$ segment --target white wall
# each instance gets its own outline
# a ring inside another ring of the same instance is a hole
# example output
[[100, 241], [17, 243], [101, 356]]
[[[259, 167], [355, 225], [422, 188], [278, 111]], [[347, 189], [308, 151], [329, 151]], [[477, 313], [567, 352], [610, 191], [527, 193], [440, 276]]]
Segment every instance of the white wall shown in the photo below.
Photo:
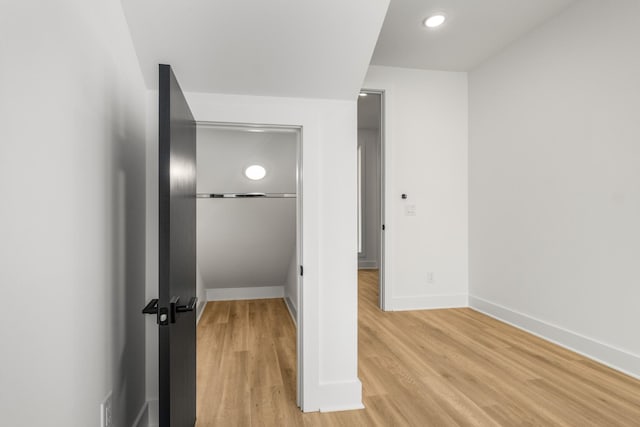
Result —
[[[253, 129], [220, 127], [202, 124], [197, 127], [197, 160], [198, 172], [197, 191], [207, 193], [241, 192], [296, 193], [297, 131], [288, 129]], [[245, 168], [253, 164], [262, 165], [266, 170], [266, 176], [260, 180], [250, 180], [244, 175]]]
[[380, 176], [379, 169], [380, 129], [364, 129], [358, 128], [358, 144], [361, 150], [362, 156], [361, 166], [362, 170], [361, 194], [362, 200], [362, 223], [361, 227], [362, 239], [362, 250], [358, 258], [358, 268], [378, 268], [380, 229]]
[[0, 278], [4, 301], [0, 333], [3, 343], [0, 353], [0, 411], [3, 426], [97, 426], [100, 422], [99, 406], [109, 391], [113, 389], [115, 425], [131, 426], [144, 402], [144, 318], [140, 311], [144, 305], [145, 221], [144, 209], [145, 181], [145, 89], [119, 1], [56, 1], [3, 2], [0, 11], [0, 94], [0, 195]]
[[640, 2], [633, 0], [600, 1], [583, 0], [470, 73], [471, 305], [632, 373], [640, 377], [640, 309], [640, 272], [637, 265], [640, 258], [640, 119], [640, 54]]
[[[467, 305], [468, 269], [467, 112], [467, 74], [463, 73], [429, 71], [371, 66], [363, 85], [364, 89], [385, 89], [385, 155], [386, 159], [385, 212], [387, 246], [385, 252], [386, 310], [396, 310], [463, 306]], [[411, 205], [415, 206], [416, 216], [407, 216], [405, 209]], [[427, 284], [427, 272], [433, 272], [434, 284]], [[400, 198], [403, 192], [409, 196], [405, 201]]]
[[[302, 177], [303, 183], [303, 251], [304, 278], [300, 298], [304, 303], [303, 318], [305, 366], [304, 411], [341, 409], [361, 407], [361, 384], [357, 376], [357, 282], [356, 211], [356, 101], [341, 101], [187, 93], [187, 99], [196, 120], [236, 123], [252, 123], [301, 126], [303, 143]], [[148, 365], [147, 370], [148, 399], [157, 399], [157, 382], [153, 376], [157, 355], [157, 334], [150, 332], [147, 336]], [[157, 168], [151, 163], [148, 169], [149, 181], [147, 207], [150, 220], [149, 233], [153, 233], [153, 219], [157, 214]], [[153, 158], [157, 141], [156, 94], [150, 92], [149, 105], [149, 157]], [[148, 298], [157, 293], [157, 257], [149, 259]], [[157, 237], [151, 236], [147, 240], [150, 255], [156, 251]]]
[[291, 254], [295, 247], [296, 237], [296, 198], [213, 199], [198, 199], [197, 206], [197, 262], [207, 289], [233, 288], [246, 288], [272, 286], [283, 286], [286, 278]]

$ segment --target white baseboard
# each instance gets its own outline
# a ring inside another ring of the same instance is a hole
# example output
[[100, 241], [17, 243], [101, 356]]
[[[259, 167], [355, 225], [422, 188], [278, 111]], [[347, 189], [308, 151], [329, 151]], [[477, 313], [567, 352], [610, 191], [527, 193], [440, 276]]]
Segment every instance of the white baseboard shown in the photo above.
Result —
[[149, 427], [159, 427], [159, 400], [149, 400], [147, 406]]
[[362, 260], [358, 260], [358, 269], [378, 269], [378, 265], [377, 261]]
[[284, 297], [284, 286], [271, 286], [269, 287], [256, 287], [234, 288], [212, 288], [206, 289], [207, 301], [223, 301], [236, 300], [259, 299], [282, 298]]
[[148, 402], [145, 402], [142, 406], [132, 425], [132, 427], [147, 427], [149, 426], [148, 415]]
[[391, 298], [391, 306], [388, 311], [426, 310], [431, 309], [456, 308], [468, 307], [468, 298], [467, 294], [453, 294], [449, 295], [438, 295], [426, 296], [404, 297], [397, 297]]
[[297, 312], [296, 308], [293, 303], [289, 297], [285, 297], [284, 300], [290, 315], [294, 323], [297, 327]]
[[159, 423], [158, 416], [158, 400], [151, 400], [144, 403], [137, 416], [135, 420], [132, 424], [132, 427], [158, 427]]
[[198, 302], [197, 309], [196, 325], [200, 323], [199, 322], [204, 312], [206, 305], [206, 301], [202, 301], [204, 302]]
[[320, 412], [330, 412], [351, 410], [364, 409], [362, 401], [362, 384], [358, 378], [355, 381], [330, 383], [320, 383], [320, 390], [321, 402], [319, 408]]
[[566, 348], [631, 376], [640, 379], [640, 356], [628, 352], [549, 323], [474, 296], [469, 296], [469, 304], [471, 308], [558, 345]]

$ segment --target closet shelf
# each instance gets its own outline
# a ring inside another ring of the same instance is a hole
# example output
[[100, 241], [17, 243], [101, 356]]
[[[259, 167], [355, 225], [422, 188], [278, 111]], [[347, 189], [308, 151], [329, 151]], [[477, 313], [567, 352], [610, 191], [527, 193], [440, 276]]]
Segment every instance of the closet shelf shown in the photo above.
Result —
[[253, 192], [251, 193], [198, 193], [196, 198], [209, 199], [220, 199], [243, 198], [296, 198], [296, 193], [261, 193]]

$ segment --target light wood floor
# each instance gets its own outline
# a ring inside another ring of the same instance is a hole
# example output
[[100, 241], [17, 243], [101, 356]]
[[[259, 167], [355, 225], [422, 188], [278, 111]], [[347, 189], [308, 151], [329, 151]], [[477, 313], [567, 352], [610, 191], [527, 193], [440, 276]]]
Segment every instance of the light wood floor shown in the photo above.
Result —
[[640, 426], [640, 382], [590, 360], [469, 309], [457, 309], [383, 313], [377, 309], [377, 271], [360, 271], [359, 276], [359, 376], [362, 381], [365, 410], [323, 414], [317, 413], [302, 414], [295, 405], [295, 329], [283, 301], [278, 299], [208, 303], [198, 328], [198, 427], [215, 426], [582, 426]]

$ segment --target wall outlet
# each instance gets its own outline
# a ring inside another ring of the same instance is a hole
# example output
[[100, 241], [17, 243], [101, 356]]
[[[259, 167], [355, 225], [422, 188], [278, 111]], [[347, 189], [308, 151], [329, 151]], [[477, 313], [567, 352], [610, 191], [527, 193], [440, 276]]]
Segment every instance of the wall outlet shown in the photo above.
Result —
[[417, 212], [417, 209], [415, 204], [408, 204], [410, 205], [405, 205], [405, 216], [416, 216]]
[[427, 284], [434, 284], [435, 282], [434, 273], [432, 272], [427, 272]]
[[109, 393], [100, 406], [101, 422], [101, 427], [113, 427], [112, 406], [112, 392]]

